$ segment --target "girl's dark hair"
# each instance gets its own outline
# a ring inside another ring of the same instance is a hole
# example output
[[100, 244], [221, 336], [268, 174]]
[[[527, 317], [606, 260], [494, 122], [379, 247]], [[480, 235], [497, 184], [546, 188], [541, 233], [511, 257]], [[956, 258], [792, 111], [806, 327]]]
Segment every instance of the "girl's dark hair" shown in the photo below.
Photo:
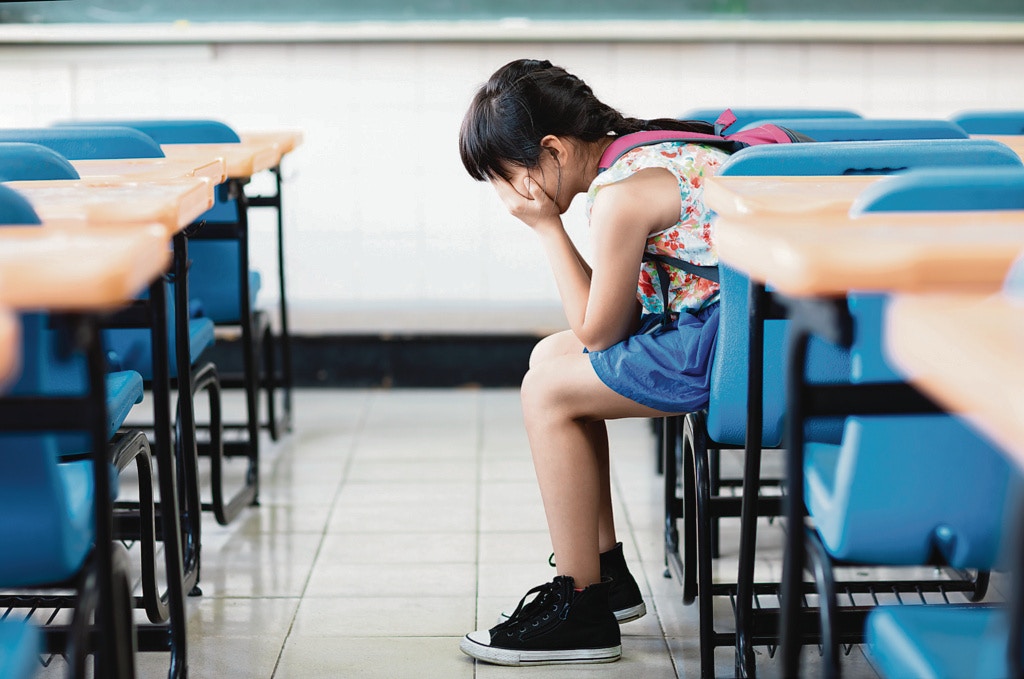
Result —
[[702, 121], [684, 121], [666, 118], [649, 120], [624, 117], [616, 110], [597, 99], [590, 87], [580, 79], [547, 61], [521, 59], [509, 63], [497, 70], [474, 96], [461, 127], [459, 141], [461, 159], [468, 173], [476, 180], [508, 179], [511, 167], [537, 167], [541, 151], [540, 140], [547, 135], [563, 136], [592, 143], [608, 135], [621, 135], [644, 130], [660, 129], [713, 133], [714, 126]]

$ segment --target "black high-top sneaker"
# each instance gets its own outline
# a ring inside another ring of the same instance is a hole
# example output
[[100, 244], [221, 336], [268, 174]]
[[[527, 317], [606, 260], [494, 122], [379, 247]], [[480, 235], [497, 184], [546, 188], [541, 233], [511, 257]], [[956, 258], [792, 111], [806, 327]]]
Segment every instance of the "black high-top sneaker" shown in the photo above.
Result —
[[617, 620], [620, 624], [633, 621], [642, 617], [646, 614], [646, 607], [638, 584], [628, 569], [623, 552], [623, 546], [620, 541], [612, 549], [600, 554], [600, 571], [602, 579], [609, 578], [611, 582], [609, 593], [610, 605]]
[[[575, 592], [573, 578], [559, 575], [551, 582], [531, 589], [507, 621], [489, 630], [479, 630], [466, 635], [460, 643], [460, 649], [466, 654], [483, 661], [503, 665], [534, 665], [614, 662], [621, 657], [621, 645], [618, 624], [611, 610], [608, 595], [610, 581], [592, 585], [579, 592]], [[533, 593], [537, 597], [527, 601]]]
[[[600, 572], [602, 579], [610, 579], [609, 598], [611, 607], [617, 621], [621, 624], [636, 620], [646, 615], [646, 606], [637, 582], [629, 571], [624, 556], [622, 543], [618, 542], [612, 549], [600, 554]], [[497, 624], [502, 624], [509, 619], [510, 615], [507, 610], [500, 613]], [[553, 567], [553, 556], [549, 561]]]

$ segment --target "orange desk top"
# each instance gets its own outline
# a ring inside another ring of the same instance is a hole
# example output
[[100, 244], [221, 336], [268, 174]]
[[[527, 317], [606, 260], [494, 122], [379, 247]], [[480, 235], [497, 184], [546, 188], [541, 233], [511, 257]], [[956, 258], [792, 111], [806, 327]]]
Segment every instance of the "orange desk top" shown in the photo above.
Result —
[[34, 181], [10, 182], [6, 185], [16, 190], [28, 200], [42, 220], [47, 221], [82, 217], [92, 224], [120, 224], [161, 223], [170, 236], [187, 226], [213, 206], [215, 188], [209, 180], [197, 178], [185, 178], [159, 182], [115, 182], [103, 183], [96, 180]]
[[275, 167], [280, 163], [282, 152], [275, 139], [259, 139], [237, 143], [207, 144], [167, 144], [160, 147], [170, 160], [200, 156], [205, 153], [223, 159], [225, 163], [227, 178], [246, 179], [261, 171]]
[[239, 137], [243, 143], [251, 142], [260, 143], [271, 143], [275, 145], [282, 156], [286, 155], [302, 144], [304, 140], [303, 132], [282, 130], [283, 131], [256, 131], [239, 133]]
[[887, 312], [885, 333], [888, 351], [896, 364], [908, 374], [910, 380], [950, 411], [960, 413], [1009, 453], [1019, 465], [1024, 468], [1024, 301], [1011, 299], [1001, 294], [992, 296], [968, 295], [895, 296]]
[[719, 215], [735, 217], [781, 214], [794, 215], [819, 214], [846, 214], [856, 198], [867, 187], [885, 178], [880, 176], [736, 176], [710, 177], [704, 187], [704, 202]]
[[116, 308], [130, 301], [153, 280], [167, 270], [171, 257], [165, 228], [157, 223], [132, 229], [98, 226], [87, 229], [48, 228], [45, 222], [43, 227], [8, 227], [0, 230], [0, 305], [17, 310], [44, 309], [55, 311], [94, 311]]
[[210, 180], [214, 185], [222, 183], [227, 177], [225, 161], [222, 157], [206, 152], [198, 154], [184, 154], [171, 158], [114, 159], [106, 160], [78, 160], [70, 161], [84, 181], [97, 180], [104, 182], [123, 180], [140, 182], [149, 181], [164, 181], [174, 179], [197, 177]]
[[721, 261], [788, 295], [839, 295], [851, 290], [874, 291], [911, 291], [964, 290], [989, 291], [998, 289], [1017, 255], [1024, 249], [1024, 211], [942, 213], [875, 213], [852, 218], [842, 215], [809, 218], [775, 216], [759, 218], [719, 217], [716, 222], [717, 249]]

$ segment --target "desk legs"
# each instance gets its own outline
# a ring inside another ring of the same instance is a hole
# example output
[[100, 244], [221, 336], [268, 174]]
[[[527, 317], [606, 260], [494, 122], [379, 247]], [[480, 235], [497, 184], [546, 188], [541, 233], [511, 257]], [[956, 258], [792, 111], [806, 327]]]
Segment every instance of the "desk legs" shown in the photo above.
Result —
[[747, 417], [741, 509], [741, 529], [736, 605], [736, 647], [735, 664], [737, 676], [754, 677], [756, 673], [753, 645], [753, 609], [757, 514], [761, 467], [761, 443], [763, 424], [763, 381], [764, 321], [766, 316], [767, 294], [764, 286], [751, 280], [750, 287], [747, 404]]

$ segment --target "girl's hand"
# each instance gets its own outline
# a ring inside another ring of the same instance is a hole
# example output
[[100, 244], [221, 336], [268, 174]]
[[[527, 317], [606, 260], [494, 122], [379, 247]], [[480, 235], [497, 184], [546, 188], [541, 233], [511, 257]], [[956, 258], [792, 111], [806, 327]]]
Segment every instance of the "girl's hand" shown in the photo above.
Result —
[[552, 199], [538, 182], [526, 177], [521, 188], [503, 179], [494, 179], [492, 184], [511, 215], [523, 222], [534, 230], [541, 230], [554, 227], [561, 228], [560, 210]]

